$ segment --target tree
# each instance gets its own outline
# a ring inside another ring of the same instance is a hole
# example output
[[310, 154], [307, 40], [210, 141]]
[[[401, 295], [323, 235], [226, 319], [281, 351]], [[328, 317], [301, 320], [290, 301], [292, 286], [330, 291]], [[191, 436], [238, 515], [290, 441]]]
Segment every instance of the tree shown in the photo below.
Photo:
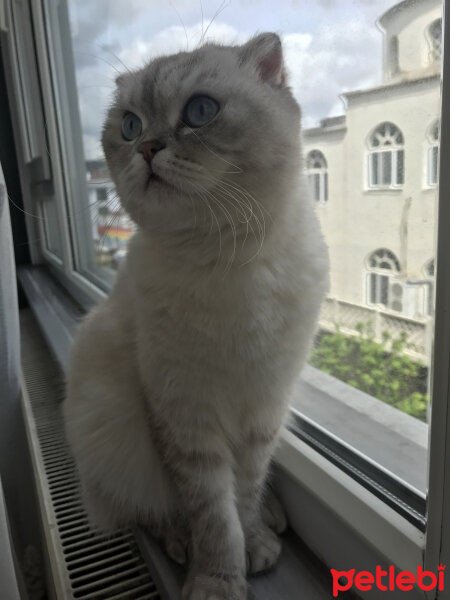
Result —
[[392, 406], [426, 422], [428, 399], [426, 382], [427, 378], [426, 368], [422, 363], [414, 361], [403, 353], [408, 346], [406, 332], [394, 339], [388, 331], [383, 331], [383, 343], [379, 343], [374, 340], [373, 326], [371, 321], [357, 324], [358, 337], [344, 335], [337, 326], [335, 333], [326, 333], [322, 334], [309, 359], [311, 365], [367, 393]]

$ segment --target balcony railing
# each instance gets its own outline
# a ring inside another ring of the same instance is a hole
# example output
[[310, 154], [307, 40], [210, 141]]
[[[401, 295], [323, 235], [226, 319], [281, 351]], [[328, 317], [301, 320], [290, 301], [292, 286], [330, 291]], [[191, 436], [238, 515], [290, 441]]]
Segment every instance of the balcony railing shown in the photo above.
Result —
[[333, 332], [338, 328], [343, 334], [360, 336], [360, 323], [370, 323], [374, 340], [383, 343], [383, 332], [388, 331], [392, 339], [399, 338], [402, 334], [406, 335], [404, 353], [415, 360], [421, 360], [427, 367], [430, 363], [433, 322], [431, 318], [415, 319], [378, 307], [372, 307], [360, 305], [328, 297], [322, 305], [319, 321], [319, 325], [322, 330]]

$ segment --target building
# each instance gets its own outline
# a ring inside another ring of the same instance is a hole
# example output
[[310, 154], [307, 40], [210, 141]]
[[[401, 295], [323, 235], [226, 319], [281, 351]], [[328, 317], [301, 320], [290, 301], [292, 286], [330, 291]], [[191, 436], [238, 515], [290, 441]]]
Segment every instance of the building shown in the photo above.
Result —
[[117, 267], [126, 254], [126, 244], [135, 231], [135, 226], [120, 204], [114, 185], [111, 179], [104, 159], [86, 161], [87, 192], [92, 228], [92, 237], [94, 244], [96, 262], [113, 268]]
[[[322, 227], [330, 249], [331, 271], [330, 299], [324, 309], [323, 319], [333, 322], [332, 311], [353, 320], [364, 320], [364, 308], [372, 307], [374, 312], [401, 318], [411, 329], [425, 323], [433, 305], [434, 248], [438, 167], [441, 38], [442, 28], [440, 0], [404, 0], [383, 14], [377, 23], [383, 34], [383, 74], [381, 84], [371, 88], [344, 93], [345, 115], [321, 120], [320, 126], [304, 131], [304, 151], [307, 171]], [[423, 338], [420, 354], [425, 355]]]

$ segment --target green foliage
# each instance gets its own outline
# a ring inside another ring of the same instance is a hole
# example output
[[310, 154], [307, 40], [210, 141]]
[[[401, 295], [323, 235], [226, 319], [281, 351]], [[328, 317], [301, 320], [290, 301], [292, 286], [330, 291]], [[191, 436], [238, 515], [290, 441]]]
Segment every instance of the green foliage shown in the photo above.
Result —
[[393, 338], [388, 331], [382, 332], [383, 343], [375, 342], [372, 322], [357, 324], [358, 337], [344, 335], [337, 326], [335, 334], [326, 333], [321, 336], [309, 359], [311, 365], [419, 419], [426, 421], [427, 406], [429, 398], [426, 392], [426, 370], [423, 364], [413, 361], [402, 352], [408, 346], [406, 333], [402, 333], [398, 338]]

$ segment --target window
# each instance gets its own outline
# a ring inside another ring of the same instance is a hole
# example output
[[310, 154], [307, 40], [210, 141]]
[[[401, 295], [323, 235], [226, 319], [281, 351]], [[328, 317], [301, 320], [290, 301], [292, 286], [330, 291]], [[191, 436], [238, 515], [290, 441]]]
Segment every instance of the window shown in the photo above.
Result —
[[324, 154], [318, 150], [312, 150], [307, 157], [307, 171], [309, 184], [315, 201], [324, 203], [328, 201], [328, 182], [327, 163]]
[[390, 73], [392, 76], [396, 75], [399, 71], [399, 42], [397, 36], [392, 36], [390, 40], [390, 48], [389, 57]]
[[369, 181], [369, 187], [374, 188], [397, 187], [403, 185], [404, 181], [404, 140], [403, 135], [395, 124], [388, 122], [384, 122], [378, 126], [370, 135], [368, 144], [369, 146], [368, 165]]
[[396, 310], [401, 311], [401, 305], [395, 297], [396, 288], [394, 286], [401, 285], [397, 283], [392, 286], [392, 277], [399, 273], [400, 269], [400, 264], [394, 253], [387, 249], [379, 249], [371, 254], [367, 262], [367, 268], [371, 271], [368, 275], [368, 285], [367, 304], [378, 304]]
[[[328, 162], [333, 156], [333, 201], [327, 210], [318, 211], [331, 257], [331, 291], [321, 310], [318, 335], [293, 406], [301, 414], [304, 439], [319, 441], [317, 451], [331, 443], [334, 457], [349, 457], [348, 452], [358, 455], [361, 470], [370, 470], [376, 484], [373, 498], [386, 483], [390, 503], [400, 489], [403, 506], [413, 503], [413, 522], [423, 528], [427, 473], [429, 398], [428, 378], [433, 366], [431, 354], [433, 303], [428, 301], [430, 318], [419, 318], [412, 309], [406, 313], [405, 306], [420, 304], [412, 288], [424, 279], [423, 264], [433, 259], [437, 190], [424, 190], [424, 168], [405, 169], [405, 142], [412, 165], [423, 165], [424, 130], [433, 115], [439, 116], [440, 84], [427, 71], [411, 70], [406, 84], [385, 85], [390, 73], [379, 74], [377, 37], [393, 60], [383, 68], [395, 70], [403, 38], [402, 31], [390, 44], [374, 26], [368, 36], [368, 25], [380, 17], [378, 3], [359, 3], [350, 16], [346, 3], [315, 3], [311, 11], [314, 23], [306, 39], [300, 10], [287, 0], [282, 0], [275, 12], [261, 1], [235, 0], [232, 11], [226, 6], [209, 27], [205, 39], [238, 44], [252, 34], [255, 14], [261, 27], [283, 31], [283, 25], [289, 21], [289, 32], [284, 34], [284, 51], [294, 95], [301, 104], [307, 176], [316, 202], [328, 202]], [[135, 68], [153, 56], [196, 47], [215, 11], [212, 0], [203, 2], [204, 21], [182, 2], [175, 2], [187, 32], [181, 27], [171, 3], [131, 3], [129, 12], [125, 0], [106, 3], [43, 0], [32, 4], [32, 17], [44, 108], [41, 123], [46, 123], [51, 161], [51, 182], [31, 186], [26, 208], [29, 213], [41, 215], [44, 234], [29, 235], [40, 252], [36, 263], [52, 264], [52, 271], [70, 291], [98, 299], [108, 292], [114, 282], [116, 270], [126, 254], [127, 242], [135, 227], [121, 207], [99, 145], [102, 115], [109, 103], [116, 73]], [[438, 180], [437, 151], [440, 141], [434, 122], [429, 131], [427, 181], [435, 188]], [[413, 203], [409, 212], [391, 198], [404, 186]], [[428, 10], [423, 4], [410, 2], [403, 13], [414, 22], [418, 11]], [[376, 192], [369, 202], [362, 202], [361, 178]], [[335, 115], [338, 92], [346, 98], [345, 114]], [[395, 0], [382, 19], [394, 18]], [[366, 149], [361, 147], [361, 136], [369, 132]], [[50, 260], [50, 244], [60, 262]], [[417, 37], [417, 45], [424, 43], [422, 30]], [[407, 115], [408, 130], [400, 116]]]
[[434, 259], [430, 259], [426, 264], [424, 268], [425, 275], [430, 278], [434, 278], [435, 274], [435, 263]]
[[438, 165], [439, 143], [439, 122], [440, 121], [436, 120], [429, 129], [428, 136], [429, 145], [428, 150], [428, 160], [427, 171], [428, 175], [427, 180], [430, 187], [436, 186], [438, 179]]
[[442, 41], [442, 19], [437, 19], [432, 22], [427, 31], [427, 36], [429, 41], [430, 47], [430, 58], [431, 62], [441, 61]]

